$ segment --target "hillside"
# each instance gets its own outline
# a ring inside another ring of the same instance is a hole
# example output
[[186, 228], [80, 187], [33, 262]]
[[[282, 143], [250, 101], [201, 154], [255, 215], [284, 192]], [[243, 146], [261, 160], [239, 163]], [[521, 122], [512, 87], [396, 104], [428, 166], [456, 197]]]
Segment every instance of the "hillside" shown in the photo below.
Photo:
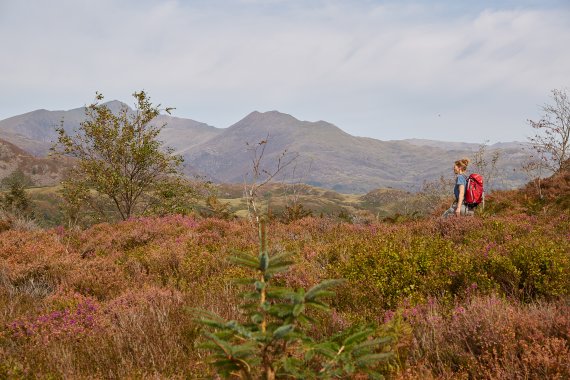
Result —
[[35, 186], [51, 186], [59, 183], [66, 169], [72, 165], [72, 160], [65, 158], [35, 157], [11, 143], [7, 141], [0, 139], [0, 179], [5, 177], [17, 170], [23, 172], [26, 176], [30, 177]]
[[[339, 193], [333, 190], [306, 185], [270, 184], [263, 188], [259, 195], [261, 199], [260, 204], [263, 210], [268, 209], [273, 219], [284, 221], [288, 219], [286, 215], [286, 208], [297, 204], [302, 206], [304, 212], [316, 217], [318, 216], [358, 223], [371, 222], [395, 217], [406, 218], [414, 218], [428, 215], [439, 209], [441, 198], [436, 198], [437, 202], [429, 201], [424, 194], [417, 194], [395, 189], [379, 189], [363, 195]], [[62, 211], [62, 200], [59, 194], [60, 186], [43, 186], [45, 187], [28, 189], [28, 193], [36, 216], [35, 222], [40, 226], [46, 228], [66, 224], [66, 219]], [[230, 218], [248, 218], [248, 213], [247, 203], [243, 195], [244, 189], [243, 184], [218, 184], [210, 193], [215, 195], [220, 204], [225, 205]], [[212, 211], [208, 206], [204, 197], [193, 201], [188, 206], [193, 209], [193, 213], [199, 215], [213, 215]], [[87, 219], [83, 226], [89, 226], [91, 222]], [[445, 205], [452, 200], [444, 200]]]
[[[251, 152], [247, 150], [246, 142], [252, 146], [268, 138], [263, 162], [264, 168], [271, 169], [285, 150], [291, 155], [298, 154], [299, 158], [284, 172], [280, 179], [287, 182], [301, 182], [345, 193], [366, 193], [374, 189], [392, 187], [407, 191], [420, 189], [423, 182], [450, 176], [452, 163], [462, 156], [472, 156], [478, 148], [478, 144], [454, 143], [420, 140], [384, 141], [369, 138], [352, 136], [331, 123], [323, 121], [312, 122], [299, 120], [290, 115], [274, 111], [261, 113], [256, 111], [227, 128], [217, 128], [193, 120], [162, 115], [155, 122], [167, 124], [160, 137], [166, 145], [185, 157], [184, 172], [190, 176], [200, 175], [219, 183], [243, 183], [244, 177], [251, 169]], [[76, 129], [84, 116], [84, 108], [68, 111], [53, 111], [39, 110], [0, 121], [0, 137], [36, 155], [45, 155], [56, 136], [54, 128], [63, 120], [67, 132]], [[519, 168], [526, 155], [520, 143], [503, 143], [489, 147], [488, 154], [499, 148], [502, 155], [498, 165], [500, 175], [493, 183], [495, 188], [516, 188], [527, 180]], [[106, 103], [111, 109], [117, 110], [126, 105], [117, 101]]]
[[[402, 141], [404, 141], [409, 143], [413, 145], [431, 147], [438, 148], [446, 150], [456, 150], [460, 151], [462, 150], [466, 151], [477, 150], [480, 144], [457, 142], [451, 142], [441, 141], [422, 139], [407, 139]], [[489, 146], [489, 150], [500, 149], [520, 149], [521, 145], [524, 145], [524, 143], [518, 142], [499, 142]]]
[[[73, 132], [85, 118], [85, 108], [81, 107], [67, 111], [58, 111], [38, 110], [9, 118], [0, 121], [0, 138], [10, 142], [36, 156], [44, 156], [48, 154], [51, 146], [57, 138], [56, 127], [60, 127], [62, 121], [65, 130], [69, 133]], [[155, 122], [166, 125], [160, 137], [166, 146], [170, 146], [181, 152], [219, 134], [218, 129], [193, 120], [161, 115]], [[117, 112], [123, 107], [129, 107], [124, 103], [117, 101], [103, 103], [113, 111]]]
[[[336, 296], [327, 298], [334, 311], [313, 310], [311, 338], [318, 340], [358, 323], [372, 327], [375, 335], [388, 340], [383, 353], [393, 354], [375, 368], [375, 372], [394, 379], [513, 378], [513, 373], [529, 379], [569, 378], [570, 342], [570, 212], [568, 200], [570, 178], [565, 171], [545, 180], [543, 200], [529, 188], [492, 194], [485, 212], [473, 218], [403, 220], [397, 223], [372, 222], [352, 224], [329, 218], [311, 217], [285, 224], [274, 221], [268, 226], [270, 255], [291, 251], [294, 264], [292, 270], [275, 276], [276, 284], [304, 290], [325, 279], [343, 278], [347, 281], [335, 288]], [[83, 231], [58, 228], [43, 230], [8, 229], [0, 232], [0, 310], [0, 378], [175, 378], [216, 377], [203, 345], [205, 338], [192, 313], [195, 307], [213, 312], [229, 320], [243, 320], [238, 295], [247, 289], [232, 280], [245, 276], [245, 270], [228, 261], [239, 250], [256, 258], [259, 251], [256, 228], [246, 219], [229, 221], [213, 218], [173, 215], [164, 217], [142, 217], [115, 224], [102, 223]], [[384, 202], [393, 198], [390, 192], [379, 191], [366, 195], [367, 202]], [[223, 189], [225, 196], [238, 196], [238, 188]], [[316, 194], [317, 190], [304, 187], [301, 194]]]
[[[446, 143], [440, 142], [439, 146], [418, 145], [405, 141], [383, 141], [349, 135], [334, 125], [323, 121], [315, 122], [300, 121], [289, 115], [274, 111], [262, 113], [253, 112], [237, 123], [224, 130], [216, 137], [187, 151], [185, 157], [191, 168], [222, 182], [242, 182], [244, 175], [250, 170], [251, 152], [246, 151], [246, 142], [255, 143], [269, 138], [264, 157], [267, 167], [271, 168], [284, 150], [299, 153], [296, 170], [302, 182], [346, 193], [365, 193], [377, 188], [392, 187], [407, 190], [418, 190], [424, 181], [450, 175], [452, 163], [461, 156], [472, 156], [479, 146], [475, 144], [463, 144], [461, 149], [453, 144], [447, 149], [443, 148]], [[498, 165], [503, 176], [497, 187], [514, 187], [523, 183], [524, 175], [515, 170], [525, 156], [519, 145], [514, 143], [501, 149], [502, 159]], [[283, 177], [291, 180], [290, 174]]]

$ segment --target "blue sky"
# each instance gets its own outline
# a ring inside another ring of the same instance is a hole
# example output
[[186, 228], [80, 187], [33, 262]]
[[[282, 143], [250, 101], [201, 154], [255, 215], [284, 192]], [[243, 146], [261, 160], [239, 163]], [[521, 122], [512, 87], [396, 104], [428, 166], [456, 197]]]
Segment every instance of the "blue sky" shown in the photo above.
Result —
[[0, 1], [0, 119], [41, 108], [53, 110], [75, 108], [90, 102], [98, 90], [109, 100], [118, 99], [132, 104], [131, 93], [144, 88], [156, 102], [177, 108], [173, 115], [193, 119], [218, 127], [227, 127], [253, 111], [277, 110], [308, 121], [326, 120], [352, 134], [385, 140], [415, 138], [474, 142], [523, 140], [532, 133], [525, 120], [539, 118], [541, 105], [548, 102], [552, 88], [570, 88], [570, 1], [400, 1], [298, 0], [120, 1], [100, 0]]

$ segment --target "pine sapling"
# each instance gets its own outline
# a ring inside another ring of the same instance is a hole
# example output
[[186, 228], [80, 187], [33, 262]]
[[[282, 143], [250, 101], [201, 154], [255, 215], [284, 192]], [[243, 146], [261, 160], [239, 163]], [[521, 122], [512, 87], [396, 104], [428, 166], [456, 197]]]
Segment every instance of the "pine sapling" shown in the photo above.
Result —
[[308, 335], [309, 327], [317, 323], [307, 312], [311, 309], [331, 311], [324, 299], [334, 295], [332, 288], [343, 280], [326, 280], [307, 290], [276, 286], [272, 282], [275, 275], [287, 271], [292, 263], [292, 255], [286, 252], [269, 255], [266, 224], [263, 220], [259, 223], [259, 252], [257, 257], [247, 253], [241, 253], [231, 258], [232, 262], [253, 271], [255, 276], [238, 280], [240, 284], [248, 286], [249, 290], [240, 295], [243, 299], [242, 307], [245, 317], [242, 321], [228, 320], [208, 311], [192, 309], [197, 321], [204, 326], [203, 335], [206, 339], [202, 347], [210, 351], [210, 359], [218, 374], [226, 378], [259, 379], [270, 380], [282, 378], [315, 379], [345, 378], [357, 373], [366, 374], [370, 378], [383, 378], [377, 369], [379, 363], [384, 362], [393, 357], [389, 344], [394, 340], [390, 337], [372, 338], [378, 332], [372, 327], [364, 328], [354, 327], [335, 335], [324, 341], [318, 342]]

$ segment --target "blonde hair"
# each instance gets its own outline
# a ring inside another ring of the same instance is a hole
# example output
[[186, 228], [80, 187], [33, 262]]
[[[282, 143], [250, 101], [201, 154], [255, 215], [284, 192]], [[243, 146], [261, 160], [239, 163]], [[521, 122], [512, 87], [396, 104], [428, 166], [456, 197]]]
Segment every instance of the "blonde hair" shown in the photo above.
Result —
[[463, 171], [465, 171], [467, 168], [470, 161], [468, 158], [462, 158], [462, 159], [455, 161], [455, 165]]

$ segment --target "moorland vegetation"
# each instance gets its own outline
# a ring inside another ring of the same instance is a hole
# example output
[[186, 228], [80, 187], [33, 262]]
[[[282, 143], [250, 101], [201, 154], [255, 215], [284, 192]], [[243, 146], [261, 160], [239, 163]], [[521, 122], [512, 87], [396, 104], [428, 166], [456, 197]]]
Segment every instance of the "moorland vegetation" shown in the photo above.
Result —
[[[316, 340], [355, 325], [374, 329], [377, 335], [394, 338], [384, 352], [393, 352], [392, 360], [377, 364], [379, 372], [391, 378], [567, 378], [570, 374], [570, 312], [570, 253], [569, 173], [546, 182], [549, 190], [542, 200], [535, 196], [532, 186], [524, 191], [492, 194], [484, 214], [474, 218], [408, 220], [396, 223], [351, 224], [327, 218], [309, 217], [286, 224], [276, 221], [268, 224], [270, 253], [291, 252], [294, 264], [291, 270], [274, 276], [277, 284], [295, 289], [309, 288], [326, 279], [346, 278], [329, 301], [333, 312], [309, 311], [315, 322], [309, 333]], [[101, 223], [83, 231], [60, 228], [26, 231], [9, 229], [0, 235], [1, 371], [3, 377], [123, 378], [128, 377], [214, 377], [206, 352], [198, 347], [202, 328], [188, 308], [199, 308], [213, 312], [230, 321], [242, 318], [238, 295], [243, 289], [231, 281], [248, 273], [227, 260], [236, 252], [257, 252], [257, 231], [249, 221], [174, 215], [136, 218], [115, 224]]]
[[[15, 177], [2, 196], [4, 210], [0, 222], [0, 378], [265, 378], [350, 378], [431, 379], [440, 378], [491, 379], [569, 379], [570, 375], [570, 172], [565, 160], [551, 177], [531, 182], [523, 189], [492, 192], [474, 218], [440, 219], [439, 211], [448, 205], [438, 197], [419, 196], [416, 201], [430, 203], [430, 208], [389, 217], [345, 217], [308, 211], [301, 196], [283, 205], [283, 215], [260, 211], [264, 193], [253, 184], [245, 205], [254, 206], [255, 217], [235, 218], [230, 206], [208, 193], [200, 209], [178, 209], [177, 188], [166, 188], [163, 198], [168, 206], [102, 222], [92, 218], [84, 229], [79, 222], [47, 228], [36, 228], [22, 211], [29, 208], [25, 192]], [[391, 198], [394, 193], [378, 191], [367, 195], [362, 202], [369, 205]], [[305, 187], [299, 193], [323, 192]], [[90, 189], [86, 195], [96, 196], [99, 189]], [[159, 199], [152, 189], [147, 199]]]

